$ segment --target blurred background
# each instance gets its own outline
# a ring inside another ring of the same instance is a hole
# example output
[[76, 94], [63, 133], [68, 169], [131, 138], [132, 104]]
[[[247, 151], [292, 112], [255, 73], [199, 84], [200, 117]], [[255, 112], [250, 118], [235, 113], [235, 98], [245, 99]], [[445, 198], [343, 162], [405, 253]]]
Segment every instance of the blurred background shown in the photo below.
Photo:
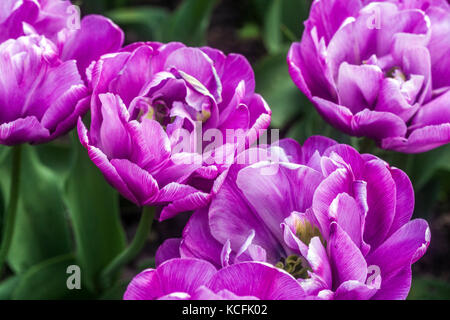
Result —
[[[211, 46], [228, 53], [240, 53], [248, 59], [254, 68], [256, 79], [256, 91], [265, 98], [272, 110], [272, 127], [280, 130], [280, 137], [291, 137], [302, 143], [311, 135], [324, 135], [343, 143], [351, 144], [361, 152], [370, 152], [408, 173], [414, 185], [416, 196], [415, 218], [424, 218], [430, 223], [432, 238], [427, 254], [413, 266], [413, 285], [408, 299], [450, 299], [450, 145], [419, 155], [403, 155], [377, 149], [373, 143], [363, 139], [349, 137], [337, 131], [322, 120], [311, 104], [296, 87], [289, 77], [286, 56], [291, 42], [300, 40], [303, 30], [303, 21], [307, 19], [311, 0], [80, 0], [71, 2], [80, 6], [83, 14], [102, 14], [112, 19], [125, 31], [127, 44], [138, 41], [180, 41], [191, 46]], [[83, 150], [75, 156], [70, 152], [70, 138], [37, 148], [28, 165], [38, 167], [39, 188], [49, 188], [42, 184], [43, 177], [50, 177], [45, 165], [56, 167], [60, 170], [52, 179], [63, 180], [60, 185], [66, 198], [84, 197], [84, 206], [68, 209], [81, 213], [71, 219], [70, 225], [60, 238], [76, 239], [67, 242], [55, 245], [50, 236], [47, 244], [24, 249], [24, 241], [32, 241], [33, 234], [47, 232], [60, 233], [55, 217], [48, 217], [39, 228], [30, 213], [20, 219], [24, 235], [16, 235], [12, 247], [25, 253], [10, 264], [9, 274], [3, 275], [0, 284], [0, 299], [15, 298], [91, 298], [120, 299], [130, 279], [142, 269], [154, 266], [154, 256], [157, 248], [165, 239], [179, 236], [190, 214], [182, 214], [173, 219], [161, 223], [155, 222], [148, 242], [141, 254], [117, 277], [117, 283], [105, 292], [98, 292], [94, 280], [100, 269], [124, 247], [126, 239], [131, 240], [139, 223], [140, 209], [121, 197], [115, 204], [108, 200], [113, 196], [118, 197], [117, 193], [105, 184], [100, 173], [88, 160]], [[70, 293], [59, 288], [61, 279], [55, 279], [55, 271], [75, 259], [81, 262], [89, 277], [82, 292]], [[8, 186], [7, 169], [0, 169], [0, 185]], [[65, 204], [61, 203], [46, 210], [61, 211]], [[46, 201], [41, 196], [27, 201], [30, 209], [34, 201]], [[28, 177], [25, 184], [32, 185], [34, 176]], [[79, 144], [74, 135], [72, 145]], [[0, 194], [0, 205], [6, 196]], [[67, 168], [66, 162], [72, 162], [71, 168]], [[29, 254], [34, 254], [34, 260], [30, 261]], [[0, 163], [3, 152], [0, 148]]]

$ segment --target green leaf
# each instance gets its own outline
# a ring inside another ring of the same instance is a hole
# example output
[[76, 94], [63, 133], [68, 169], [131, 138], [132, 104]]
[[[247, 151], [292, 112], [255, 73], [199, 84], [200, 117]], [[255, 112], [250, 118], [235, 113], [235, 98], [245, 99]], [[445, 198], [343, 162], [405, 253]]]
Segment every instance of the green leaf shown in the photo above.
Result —
[[[34, 147], [36, 149], [38, 157], [42, 164], [50, 168], [60, 177], [66, 178], [72, 165], [74, 154], [73, 150], [71, 147], [71, 143], [70, 139], [66, 139], [69, 137], [64, 137], [64, 139], [61, 139]], [[62, 181], [65, 179], [59, 179]]]
[[105, 14], [119, 25], [129, 27], [138, 34], [141, 39], [155, 41], [163, 41], [163, 34], [165, 31], [165, 24], [169, 17], [169, 11], [164, 8], [149, 6], [139, 6], [137, 7], [121, 8], [109, 11]]
[[[72, 245], [70, 234], [69, 222], [65, 213], [65, 208], [61, 197], [62, 189], [61, 177], [42, 163], [38, 157], [36, 148], [28, 145], [24, 145], [21, 166], [21, 179], [19, 201], [14, 233], [8, 258], [9, 266], [17, 273], [22, 273], [30, 267], [53, 256], [65, 254], [72, 251]], [[1, 178], [0, 182], [5, 200], [9, 198], [11, 158], [7, 157], [0, 168]]]
[[294, 120], [302, 113], [302, 109], [308, 101], [294, 84], [289, 76], [285, 52], [279, 54], [268, 56], [255, 65], [256, 91], [262, 95], [266, 100], [272, 111], [272, 127], [277, 128], [283, 128], [285, 125]]
[[67, 286], [67, 278], [72, 275], [67, 273], [67, 268], [72, 265], [78, 265], [73, 254], [69, 254], [52, 258], [34, 266], [21, 276], [15, 289], [12, 295], [12, 299], [23, 300], [38, 300], [71, 299], [88, 299], [93, 298], [92, 294], [86, 287], [83, 282], [84, 272], [81, 268], [81, 289], [74, 289], [70, 290]]
[[180, 41], [190, 46], [200, 46], [206, 44], [206, 34], [209, 24], [211, 15], [214, 7], [218, 0], [184, 0], [164, 26], [165, 30], [164, 35], [164, 42], [176, 41]]
[[412, 155], [407, 155], [413, 158], [413, 163], [412, 168], [406, 168], [412, 176], [416, 191], [419, 190], [432, 179], [434, 175], [438, 170], [443, 169], [450, 170], [450, 145], [446, 145], [441, 147], [424, 153]]
[[303, 22], [308, 18], [311, 4], [311, 1], [307, 0], [282, 0], [283, 3], [282, 8], [282, 30], [287, 39], [291, 41], [299, 41], [303, 32], [304, 27]]
[[104, 292], [100, 298], [102, 300], [122, 300], [127, 287], [131, 280], [129, 281], [120, 281], [105, 292]]
[[269, 52], [273, 54], [281, 51], [284, 45], [290, 45], [291, 42], [300, 40], [304, 28], [303, 23], [308, 17], [310, 8], [310, 1], [306, 0], [254, 0], [252, 3], [255, 11], [259, 16], [263, 23], [264, 27], [264, 35], [263, 39]]
[[433, 277], [415, 277], [412, 281], [411, 289], [407, 299], [410, 300], [450, 300], [450, 283], [441, 280]]
[[119, 219], [119, 202], [118, 193], [108, 185], [100, 171], [89, 158], [85, 149], [79, 143], [76, 144], [77, 152], [75, 164], [66, 183], [65, 194], [66, 203], [72, 220], [77, 247], [77, 256], [85, 273], [87, 285], [94, 290], [97, 284], [97, 278], [102, 269], [125, 247], [125, 235]]
[[282, 42], [281, 24], [282, 12], [282, 0], [273, 0], [270, 5], [267, 12], [264, 31], [264, 40], [267, 48], [270, 53], [276, 53], [281, 50]]
[[0, 300], [10, 300], [12, 296], [12, 294], [16, 287], [19, 282], [20, 276], [11, 276], [0, 283]]

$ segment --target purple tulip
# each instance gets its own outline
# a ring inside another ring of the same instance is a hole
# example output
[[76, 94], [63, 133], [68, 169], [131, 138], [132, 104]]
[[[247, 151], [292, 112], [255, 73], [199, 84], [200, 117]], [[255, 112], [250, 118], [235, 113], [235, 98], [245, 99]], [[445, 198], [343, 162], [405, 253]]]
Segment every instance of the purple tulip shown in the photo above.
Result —
[[450, 142], [450, 58], [448, 54], [450, 50], [450, 6], [446, 0], [431, 1], [427, 0], [390, 1], [380, 2], [353, 0], [348, 1], [332, 0], [315, 0], [312, 5], [309, 18], [305, 23], [305, 30], [301, 41], [292, 45], [287, 58], [292, 79], [299, 88], [314, 104], [320, 114], [332, 125], [348, 134], [360, 137], [365, 136], [376, 140], [380, 147], [407, 153], [424, 152]]
[[[20, 1], [2, 0], [0, 6], [0, 72], [2, 76], [0, 83], [0, 144], [11, 145], [26, 143], [38, 144], [50, 141], [70, 131], [76, 124], [77, 119], [89, 109], [89, 91], [85, 82], [85, 71], [88, 65], [105, 53], [118, 50], [123, 44], [123, 32], [109, 20], [99, 16], [87, 16], [81, 22], [78, 29], [69, 28], [67, 9], [71, 8], [70, 1], [48, 0], [26, 0]], [[80, 19], [76, 10], [71, 18]]]
[[43, 35], [54, 43], [58, 50], [60, 58], [64, 61], [71, 60], [76, 60], [79, 71], [84, 79], [85, 71], [91, 62], [98, 59], [101, 55], [119, 50], [123, 46], [124, 35], [121, 29], [110, 20], [100, 15], [89, 15], [81, 19], [78, 7], [72, 5], [70, 0], [2, 0], [0, 6], [0, 42], [26, 35], [36, 34]]
[[[232, 153], [254, 142], [260, 129], [266, 129], [270, 122], [270, 110], [262, 98], [254, 92], [254, 76], [251, 66], [243, 56], [234, 54], [226, 56], [220, 51], [209, 48], [189, 48], [180, 43], [137, 43], [125, 48], [122, 52], [105, 56], [89, 69], [93, 90], [91, 105], [91, 124], [89, 133], [80, 119], [78, 126], [80, 140], [88, 151], [91, 159], [100, 169], [108, 181], [124, 196], [140, 206], [157, 205], [161, 208], [160, 220], [170, 218], [179, 212], [193, 210], [207, 204], [213, 179], [228, 166], [225, 162], [215, 161], [218, 155]], [[215, 148], [206, 148], [203, 153], [197, 151], [204, 146], [209, 131], [226, 137], [228, 130], [239, 130], [245, 138], [239, 142], [229, 144], [221, 139], [214, 139]]]
[[304, 293], [299, 283], [285, 271], [264, 263], [252, 262], [239, 263], [217, 271], [215, 267], [207, 261], [196, 259], [173, 259], [163, 263], [156, 269], [146, 269], [135, 277], [128, 286], [124, 296], [124, 300], [248, 300], [296, 300], [304, 298]]
[[[196, 211], [190, 219], [184, 230], [182, 240], [170, 239], [161, 246], [156, 256], [157, 265], [168, 259], [178, 257], [204, 259], [219, 268], [245, 261], [260, 261], [269, 263], [287, 271], [298, 280], [308, 298], [333, 299], [404, 299], [408, 294], [411, 282], [411, 265], [425, 253], [430, 240], [430, 231], [425, 220], [417, 219], [410, 221], [414, 206], [414, 194], [410, 180], [404, 172], [371, 155], [361, 155], [353, 148], [323, 137], [311, 137], [300, 147], [294, 140], [282, 140], [279, 147], [272, 147], [265, 150], [265, 156], [251, 165], [233, 165], [218, 178], [214, 189], [215, 193], [210, 206]], [[273, 161], [275, 154], [278, 161]]]

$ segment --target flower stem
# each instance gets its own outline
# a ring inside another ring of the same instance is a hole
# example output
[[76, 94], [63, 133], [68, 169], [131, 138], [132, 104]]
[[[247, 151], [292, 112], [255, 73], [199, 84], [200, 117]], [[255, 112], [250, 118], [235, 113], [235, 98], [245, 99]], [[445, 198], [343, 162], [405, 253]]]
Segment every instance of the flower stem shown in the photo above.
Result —
[[145, 244], [151, 229], [153, 221], [154, 213], [154, 207], [144, 207], [142, 211], [141, 217], [139, 223], [135, 236], [130, 245], [126, 248], [107, 265], [100, 275], [100, 281], [103, 288], [108, 288], [111, 284], [111, 282], [114, 276], [122, 267], [128, 263], [137, 256]]
[[0, 277], [3, 270], [9, 251], [12, 240], [15, 224], [18, 202], [19, 197], [20, 177], [21, 157], [22, 149], [21, 145], [15, 145], [12, 150], [12, 167], [11, 174], [10, 191], [8, 207], [6, 213], [4, 220], [2, 239], [0, 247]]

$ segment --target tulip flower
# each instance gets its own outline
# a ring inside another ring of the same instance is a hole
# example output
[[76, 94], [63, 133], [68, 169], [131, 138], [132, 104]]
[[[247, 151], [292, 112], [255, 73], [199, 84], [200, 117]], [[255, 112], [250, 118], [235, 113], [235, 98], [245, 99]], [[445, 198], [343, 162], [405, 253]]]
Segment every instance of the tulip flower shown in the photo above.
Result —
[[60, 57], [62, 61], [76, 60], [80, 75], [85, 79], [85, 71], [91, 62], [98, 59], [101, 55], [119, 50], [123, 46], [124, 36], [122, 30], [109, 19], [99, 15], [88, 15], [81, 19], [79, 8], [75, 6], [68, 0], [1, 0], [0, 27], [2, 31], [0, 35], [0, 42], [26, 35], [36, 34], [44, 36], [56, 45]]
[[[235, 154], [237, 149], [244, 148], [255, 141], [260, 130], [268, 128], [270, 121], [270, 111], [264, 100], [254, 92], [255, 83], [252, 68], [243, 56], [235, 54], [225, 55], [220, 51], [209, 48], [191, 48], [179, 43], [159, 44], [161, 43], [134, 43], [118, 53], [104, 56], [89, 69], [93, 92], [91, 104], [91, 123], [89, 132], [80, 119], [78, 126], [80, 140], [88, 151], [90, 157], [111, 184], [124, 196], [140, 206], [158, 206], [161, 210], [159, 218], [163, 220], [172, 217], [180, 212], [192, 210], [206, 205], [210, 197], [209, 193], [213, 179], [226, 168], [228, 162], [222, 160], [221, 154]], [[224, 140], [230, 130], [242, 132], [240, 142]]]
[[237, 264], [218, 270], [209, 262], [198, 259], [173, 259], [161, 264], [157, 269], [146, 269], [136, 276], [130, 283], [124, 295], [124, 300], [259, 300], [297, 300], [303, 298], [304, 294], [300, 284], [289, 274], [282, 270], [266, 264], [255, 262], [248, 262]]
[[315, 0], [312, 5], [301, 41], [292, 45], [287, 58], [290, 74], [294, 82], [312, 102], [323, 118], [335, 127], [350, 135], [374, 139], [381, 148], [408, 153], [424, 152], [450, 142], [450, 59], [448, 55], [450, 48], [450, 6], [446, 0], [399, 1], [394, 0], [381, 2], [365, 1]]
[[430, 240], [430, 231], [427, 222], [420, 219], [410, 220], [414, 206], [414, 194], [410, 180], [404, 172], [371, 155], [365, 154], [361, 155], [353, 148], [323, 137], [317, 136], [308, 139], [301, 148], [294, 140], [281, 140], [278, 147], [269, 147], [261, 159], [247, 165], [234, 164], [218, 178], [214, 188], [215, 192], [209, 207], [195, 211], [184, 229], [182, 239], [169, 239], [161, 246], [156, 256], [157, 265], [170, 258], [198, 258], [209, 262], [219, 268], [248, 261], [258, 261], [268, 263], [286, 271], [298, 280], [308, 299], [405, 299], [411, 284], [411, 265], [425, 253]]

